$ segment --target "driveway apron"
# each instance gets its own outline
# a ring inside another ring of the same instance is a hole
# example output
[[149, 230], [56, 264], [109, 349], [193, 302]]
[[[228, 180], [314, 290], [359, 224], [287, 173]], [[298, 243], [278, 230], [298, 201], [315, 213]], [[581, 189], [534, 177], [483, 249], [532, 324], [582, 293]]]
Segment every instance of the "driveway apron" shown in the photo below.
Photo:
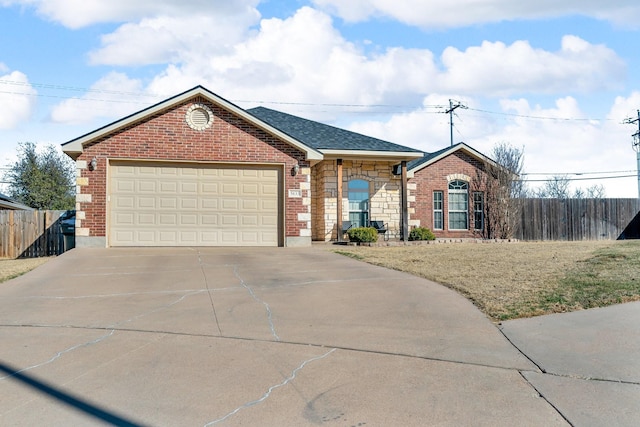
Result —
[[25, 426], [111, 425], [206, 426], [215, 425], [312, 426], [530, 425], [535, 426], [567, 425], [567, 419], [531, 385], [546, 375], [508, 341], [498, 328], [463, 297], [435, 283], [406, 274], [373, 266], [316, 247], [312, 248], [185, 248], [75, 249], [14, 280], [0, 284], [0, 425]]

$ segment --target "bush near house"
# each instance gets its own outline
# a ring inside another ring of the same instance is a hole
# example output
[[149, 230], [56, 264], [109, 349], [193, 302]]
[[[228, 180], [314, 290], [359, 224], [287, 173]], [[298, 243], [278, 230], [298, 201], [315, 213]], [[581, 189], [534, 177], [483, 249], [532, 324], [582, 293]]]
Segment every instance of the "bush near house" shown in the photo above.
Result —
[[435, 236], [433, 232], [429, 229], [424, 227], [416, 227], [410, 231], [409, 238], [410, 241], [418, 241], [431, 240], [435, 240]]
[[350, 241], [358, 243], [369, 243], [376, 242], [378, 238], [378, 233], [376, 229], [372, 227], [358, 227], [349, 229], [347, 233]]

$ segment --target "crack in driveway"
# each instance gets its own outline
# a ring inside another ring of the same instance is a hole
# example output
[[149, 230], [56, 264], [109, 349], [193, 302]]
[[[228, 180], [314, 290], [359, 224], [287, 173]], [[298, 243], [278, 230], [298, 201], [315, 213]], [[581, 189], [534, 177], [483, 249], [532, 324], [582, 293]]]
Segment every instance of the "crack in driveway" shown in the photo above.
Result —
[[237, 279], [239, 280], [241, 285], [248, 291], [251, 296], [255, 301], [264, 305], [267, 315], [267, 317], [271, 332], [274, 337], [276, 341], [280, 341], [280, 338], [276, 332], [273, 320], [272, 312], [269, 304], [257, 297], [252, 288], [248, 285], [246, 283], [243, 278], [239, 275], [238, 270], [238, 266], [234, 266], [233, 272]]
[[245, 403], [222, 417], [208, 423], [203, 427], [207, 427], [219, 423], [236, 414], [242, 410], [258, 404], [268, 399], [273, 391], [288, 384], [296, 378], [297, 373], [301, 370], [308, 364], [312, 362], [326, 358], [338, 349], [334, 348], [322, 355], [311, 358], [306, 360], [291, 372], [291, 374], [280, 383], [272, 386], [258, 399]]

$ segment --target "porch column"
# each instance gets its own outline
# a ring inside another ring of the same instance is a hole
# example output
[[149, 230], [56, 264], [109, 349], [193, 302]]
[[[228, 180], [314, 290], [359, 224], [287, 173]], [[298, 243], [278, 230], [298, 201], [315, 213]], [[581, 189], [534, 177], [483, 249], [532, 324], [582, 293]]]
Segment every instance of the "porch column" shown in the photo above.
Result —
[[406, 242], [408, 239], [409, 230], [408, 232], [408, 197], [407, 174], [407, 162], [402, 160], [401, 165], [401, 223], [401, 240]]
[[336, 220], [337, 238], [337, 242], [342, 242], [343, 238], [342, 231], [342, 209], [343, 187], [343, 164], [342, 159], [336, 159], [337, 171], [337, 216]]

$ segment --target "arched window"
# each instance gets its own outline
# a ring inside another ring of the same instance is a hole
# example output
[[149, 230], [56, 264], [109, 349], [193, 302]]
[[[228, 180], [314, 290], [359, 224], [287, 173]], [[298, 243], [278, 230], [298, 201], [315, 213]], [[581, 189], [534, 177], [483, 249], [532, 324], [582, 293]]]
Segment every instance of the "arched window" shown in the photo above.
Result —
[[354, 227], [359, 227], [368, 226], [369, 222], [369, 184], [367, 181], [359, 179], [349, 180], [348, 187], [349, 213], [349, 219]]
[[468, 183], [461, 180], [454, 180], [449, 183], [448, 199], [449, 227], [450, 230], [468, 230]]

